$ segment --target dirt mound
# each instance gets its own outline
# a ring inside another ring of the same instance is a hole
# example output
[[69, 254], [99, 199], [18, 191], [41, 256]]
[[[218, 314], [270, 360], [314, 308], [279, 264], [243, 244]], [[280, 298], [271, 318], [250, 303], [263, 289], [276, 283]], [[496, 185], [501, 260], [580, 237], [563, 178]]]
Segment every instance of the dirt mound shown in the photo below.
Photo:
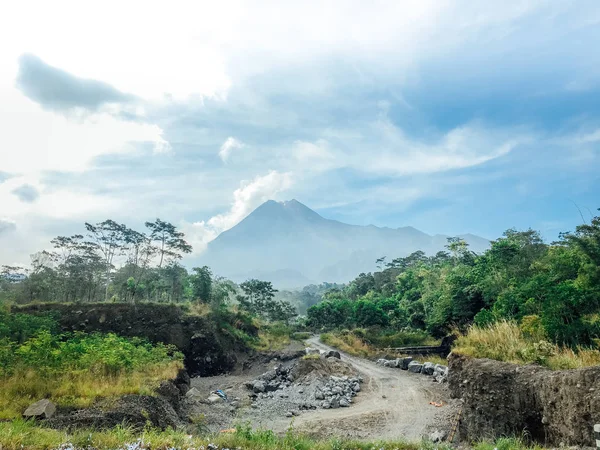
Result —
[[523, 366], [486, 359], [474, 359], [451, 354], [450, 361], [449, 384], [453, 397], [462, 397], [464, 403], [459, 432], [464, 439], [477, 439], [507, 435], [521, 435], [524, 431], [537, 441], [554, 445], [560, 444], [594, 446], [593, 425], [600, 422], [600, 366], [576, 370], [552, 371], [536, 365]]
[[295, 366], [290, 370], [295, 380], [304, 380], [309, 378], [313, 379], [327, 377], [332, 375], [337, 376], [352, 376], [356, 374], [356, 370], [351, 365], [336, 358], [324, 358], [303, 358], [299, 359]]

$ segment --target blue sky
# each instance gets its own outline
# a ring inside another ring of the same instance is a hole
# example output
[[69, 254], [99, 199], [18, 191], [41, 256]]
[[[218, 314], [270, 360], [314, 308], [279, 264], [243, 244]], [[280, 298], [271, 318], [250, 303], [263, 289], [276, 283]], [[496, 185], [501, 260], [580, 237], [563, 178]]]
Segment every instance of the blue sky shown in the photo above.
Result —
[[326, 217], [352, 223], [396, 227], [411, 225], [429, 233], [472, 233], [493, 239], [510, 227], [539, 229], [548, 240], [573, 227], [596, 212], [600, 204], [600, 5], [595, 0], [570, 2], [536, 1], [475, 2], [447, 1], [218, 2], [174, 2], [164, 9], [145, 2], [107, 3], [93, 12], [76, 2], [14, 2], [0, 7], [0, 120], [4, 144], [0, 164], [0, 263], [27, 263], [29, 254], [45, 247], [54, 235], [81, 232], [83, 222], [112, 218], [136, 227], [157, 216], [184, 229], [198, 254], [220, 232], [235, 225], [264, 200], [296, 198]]

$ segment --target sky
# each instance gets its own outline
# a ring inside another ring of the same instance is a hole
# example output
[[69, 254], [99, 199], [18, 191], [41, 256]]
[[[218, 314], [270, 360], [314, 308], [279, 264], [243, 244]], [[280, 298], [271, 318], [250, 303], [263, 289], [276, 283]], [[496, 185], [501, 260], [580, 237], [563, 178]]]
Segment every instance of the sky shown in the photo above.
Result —
[[110, 218], [141, 230], [144, 222], [159, 217], [182, 228], [197, 255], [221, 232], [235, 225], [265, 200], [297, 199], [326, 217], [354, 224], [398, 227], [411, 225], [430, 234], [476, 234], [493, 240], [508, 228], [537, 228], [548, 241], [595, 215], [600, 203], [600, 6], [597, 0], [476, 2], [455, 0], [381, 1], [104, 1], [24, 1], [0, 3], [0, 264], [28, 264], [30, 254], [48, 247], [52, 237], [84, 232], [83, 224]]

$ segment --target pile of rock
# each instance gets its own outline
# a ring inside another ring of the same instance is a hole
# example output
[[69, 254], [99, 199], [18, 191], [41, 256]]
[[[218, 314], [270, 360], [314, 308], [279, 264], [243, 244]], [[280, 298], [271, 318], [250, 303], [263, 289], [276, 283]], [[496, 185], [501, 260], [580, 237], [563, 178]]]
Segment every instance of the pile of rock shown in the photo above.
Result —
[[415, 360], [411, 357], [406, 357], [402, 358], [398, 358], [394, 360], [379, 359], [376, 363], [385, 367], [397, 368], [414, 373], [420, 373], [425, 375], [432, 376], [435, 381], [442, 383], [447, 381], [448, 371], [448, 367], [440, 364], [434, 364], [430, 362], [421, 363]]
[[294, 380], [290, 367], [285, 367], [280, 364], [273, 369], [266, 372], [256, 379], [246, 383], [246, 387], [252, 390], [253, 393], [257, 395], [276, 391], [289, 387]]
[[315, 400], [320, 400], [322, 408], [326, 409], [342, 407], [349, 407], [352, 402], [352, 398], [361, 390], [360, 384], [363, 380], [359, 377], [350, 378], [346, 376], [341, 377], [331, 376], [326, 382], [315, 391]]

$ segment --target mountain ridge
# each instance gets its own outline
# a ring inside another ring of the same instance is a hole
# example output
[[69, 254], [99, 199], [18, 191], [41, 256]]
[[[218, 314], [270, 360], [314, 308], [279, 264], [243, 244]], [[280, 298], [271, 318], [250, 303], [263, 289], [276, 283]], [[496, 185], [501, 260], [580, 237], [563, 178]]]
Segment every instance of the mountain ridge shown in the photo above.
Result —
[[[278, 288], [297, 288], [312, 283], [349, 281], [360, 273], [375, 270], [375, 259], [385, 256], [389, 259], [405, 256], [420, 249], [429, 255], [445, 249], [447, 235], [429, 235], [411, 226], [397, 228], [355, 225], [326, 218], [295, 199], [282, 202], [268, 200], [259, 206], [235, 226], [223, 232], [208, 244], [206, 251], [195, 262], [210, 266], [216, 274], [228, 277], [237, 282], [250, 278], [261, 278], [272, 282]], [[480, 252], [489, 246], [489, 241], [481, 237], [468, 233], [459, 236], [467, 241], [475, 252]]]

